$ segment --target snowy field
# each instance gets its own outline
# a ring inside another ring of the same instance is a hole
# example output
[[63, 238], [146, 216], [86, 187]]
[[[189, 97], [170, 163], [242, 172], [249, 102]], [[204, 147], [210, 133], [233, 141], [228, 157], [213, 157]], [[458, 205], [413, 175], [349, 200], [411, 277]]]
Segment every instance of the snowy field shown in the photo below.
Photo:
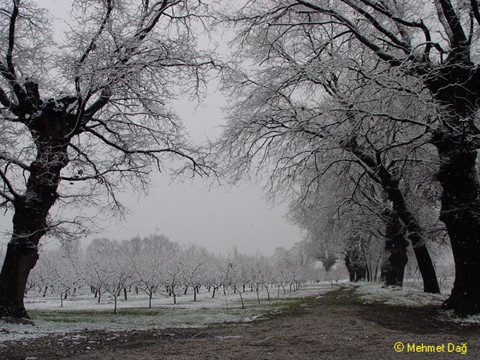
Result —
[[35, 325], [19, 324], [8, 324], [0, 321], [0, 342], [17, 339], [36, 337], [52, 334], [106, 329], [111, 330], [134, 330], [160, 328], [193, 327], [199, 327], [214, 323], [245, 322], [251, 321], [269, 313], [277, 312], [284, 308], [294, 305], [300, 298], [307, 296], [317, 296], [335, 288], [328, 282], [307, 286], [297, 291], [290, 292], [287, 286], [285, 293], [282, 288], [279, 295], [276, 289], [270, 289], [271, 300], [267, 300], [267, 293], [263, 291], [259, 292], [259, 299], [256, 292], [248, 290], [242, 294], [245, 309], [242, 309], [239, 293], [218, 291], [214, 299], [211, 293], [202, 288], [197, 296], [197, 301], [193, 302], [193, 294], [191, 290], [185, 295], [177, 296], [177, 304], [173, 304], [173, 297], [158, 295], [152, 300], [152, 308], [148, 309], [148, 297], [144, 294], [128, 293], [128, 301], [122, 297], [118, 299], [118, 315], [113, 314], [114, 302], [112, 297], [103, 295], [100, 304], [89, 291], [78, 291], [63, 301], [63, 307], [60, 307], [60, 298], [52, 296], [29, 292], [25, 299], [25, 306]]
[[[271, 300], [267, 300], [267, 292], [261, 291], [258, 299], [256, 291], [247, 291], [242, 294], [245, 309], [242, 309], [240, 296], [229, 291], [225, 294], [220, 290], [212, 300], [211, 294], [205, 290], [200, 292], [194, 303], [192, 292], [177, 297], [177, 304], [173, 304], [173, 298], [159, 295], [153, 299], [152, 308], [148, 309], [148, 299], [145, 295], [128, 293], [128, 300], [118, 299], [118, 315], [113, 314], [114, 303], [112, 297], [104, 296], [100, 304], [90, 293], [79, 291], [66, 299], [60, 308], [60, 298], [47, 295], [29, 293], [25, 301], [27, 309], [35, 325], [0, 323], [0, 345], [5, 341], [36, 337], [52, 334], [79, 333], [86, 330], [135, 330], [161, 328], [200, 327], [215, 323], [248, 322], [270, 313], [274, 313], [297, 303], [299, 298], [307, 296], [319, 296], [340, 286], [359, 286], [357, 292], [365, 302], [378, 302], [395, 305], [418, 306], [431, 304], [439, 306], [448, 295], [450, 289], [444, 289], [441, 295], [423, 293], [421, 282], [406, 282], [402, 289], [383, 288], [381, 283], [370, 283], [364, 282], [353, 284], [345, 282], [333, 283], [326, 282], [307, 286], [295, 292], [290, 292], [287, 287], [285, 294], [282, 289], [279, 295], [275, 289], [270, 290]], [[441, 318], [446, 321], [460, 321], [447, 311]], [[461, 320], [460, 322], [480, 323], [480, 315]]]

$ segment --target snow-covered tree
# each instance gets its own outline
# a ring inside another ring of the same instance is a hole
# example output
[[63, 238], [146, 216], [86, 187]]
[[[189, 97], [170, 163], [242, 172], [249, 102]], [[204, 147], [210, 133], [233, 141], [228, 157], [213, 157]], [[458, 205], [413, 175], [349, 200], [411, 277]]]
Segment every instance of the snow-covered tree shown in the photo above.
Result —
[[179, 264], [181, 268], [184, 290], [185, 295], [190, 287], [193, 292], [193, 300], [197, 301], [197, 295], [201, 286], [205, 284], [206, 275], [205, 274], [206, 265], [209, 261], [209, 257], [206, 249], [195, 245], [192, 245], [187, 247], [183, 250], [179, 259]]
[[115, 241], [109, 241], [105, 239], [96, 241], [91, 243], [86, 252], [85, 267], [86, 265], [86, 281], [98, 291], [99, 302], [102, 290], [111, 295], [114, 300], [114, 306], [113, 313], [117, 314], [118, 299], [122, 293], [133, 281], [135, 272], [127, 252], [121, 244]]
[[[382, 163], [385, 147], [381, 137], [370, 139], [370, 135], [382, 135], [376, 131], [382, 128], [378, 121], [395, 124], [391, 129], [402, 130], [418, 136], [399, 140], [405, 146], [415, 150], [426, 144], [435, 149], [438, 161], [437, 178], [442, 188], [440, 218], [448, 231], [455, 259], [456, 279], [451, 295], [444, 305], [462, 315], [480, 313], [480, 261], [479, 215], [480, 203], [480, 187], [476, 165], [478, 142], [478, 111], [480, 107], [480, 69], [478, 65], [480, 14], [477, 1], [435, 0], [427, 3], [410, 0], [381, 2], [340, 0], [329, 1], [279, 0], [250, 1], [237, 12], [227, 14], [225, 18], [239, 26], [239, 44], [250, 46], [240, 50], [251, 59], [247, 65], [260, 76], [240, 79], [236, 97], [240, 99], [246, 88], [257, 88], [249, 105], [242, 99], [245, 114], [259, 113], [265, 116], [261, 119], [268, 131], [266, 137], [259, 137], [250, 127], [243, 137], [237, 134], [234, 138], [245, 144], [245, 136], [252, 135], [254, 141], [247, 141], [248, 155], [234, 157], [240, 170], [251, 161], [252, 154], [276, 154], [280, 160], [272, 165], [274, 171], [285, 169], [290, 175], [298, 171], [297, 164], [304, 165], [306, 156], [321, 158], [322, 150], [314, 141], [287, 156], [281, 156], [285, 146], [297, 145], [292, 138], [285, 139], [277, 134], [286, 128], [297, 131], [299, 117], [309, 124], [316, 125], [316, 118], [326, 115], [317, 99], [334, 94], [331, 88], [351, 84], [350, 79], [381, 87], [377, 92], [365, 92], [364, 98], [352, 91], [350, 100], [341, 108], [343, 124], [349, 124], [351, 117], [363, 119], [369, 128], [369, 142], [358, 144], [360, 137], [351, 137], [339, 145], [357, 156], [364, 165], [372, 165], [392, 201], [398, 194], [396, 173], [389, 173], [392, 160], [399, 166], [398, 157]], [[319, 127], [307, 128], [312, 140], [328, 137], [331, 127], [339, 122], [327, 120]], [[411, 234], [419, 235], [418, 222], [405, 212], [399, 214]], [[283, 142], [284, 146], [260, 152], [257, 147]], [[387, 112], [381, 111], [376, 105], [383, 102], [395, 105]], [[402, 131], [392, 131], [382, 136], [386, 140], [399, 137]], [[237, 128], [250, 126], [249, 122], [240, 120], [237, 115]], [[275, 87], [267, 86], [266, 78], [274, 79]], [[401, 199], [397, 199], [397, 210], [401, 210]], [[262, 108], [267, 98], [269, 106]], [[373, 112], [364, 110], [370, 106]]]
[[186, 0], [141, 1], [137, 0], [73, 1], [67, 31], [61, 43], [54, 42], [51, 16], [33, 0], [2, 0], [0, 18], [1, 35], [0, 66], [0, 205], [13, 214], [13, 229], [0, 276], [0, 316], [28, 317], [22, 301], [29, 272], [37, 262], [39, 240], [50, 231], [65, 238], [88, 230], [88, 226], [82, 226], [80, 215], [69, 219], [52, 216], [52, 206], [89, 205], [101, 212], [122, 213], [123, 209], [116, 196], [116, 190], [130, 183], [135, 190], [147, 189], [149, 175], [153, 170], [169, 168], [167, 164], [175, 164], [174, 173], [190, 170], [190, 173], [205, 174], [210, 169], [203, 152], [187, 142], [181, 123], [169, 106], [169, 101], [180, 93], [184, 96], [199, 96], [203, 90], [206, 72], [214, 64], [211, 55], [196, 51], [196, 32], [201, 30], [210, 9], [203, 2]]
[[42, 259], [35, 271], [39, 286], [43, 287], [44, 291], [50, 290], [49, 291], [58, 295], [60, 300], [60, 306], [63, 307], [63, 301], [74, 292], [76, 288], [82, 285], [83, 279], [79, 269], [79, 259], [72, 256], [64, 249], [60, 248], [60, 249], [41, 251]]

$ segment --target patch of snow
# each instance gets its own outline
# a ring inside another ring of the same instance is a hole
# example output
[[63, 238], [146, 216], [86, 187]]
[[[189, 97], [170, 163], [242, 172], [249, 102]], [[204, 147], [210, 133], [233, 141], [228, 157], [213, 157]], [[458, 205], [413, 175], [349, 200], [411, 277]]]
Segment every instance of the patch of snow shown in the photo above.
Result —
[[186, 295], [177, 296], [177, 304], [173, 304], [173, 298], [158, 293], [152, 302], [152, 308], [148, 310], [148, 297], [143, 294], [128, 294], [128, 300], [118, 299], [118, 315], [113, 314], [114, 300], [110, 297], [103, 294], [100, 304], [89, 291], [82, 289], [73, 294], [63, 301], [63, 307], [60, 307], [60, 299], [54, 294], [48, 294], [28, 293], [25, 299], [25, 306], [33, 321], [33, 324], [10, 324], [0, 319], [0, 346], [6, 346], [5, 342], [12, 340], [19, 340], [57, 334], [64, 334], [66, 338], [79, 339], [83, 336], [81, 332], [92, 330], [109, 330], [113, 331], [157, 329], [184, 327], [202, 327], [212, 323], [245, 322], [253, 321], [276, 309], [281, 309], [289, 305], [289, 299], [302, 297], [313, 296], [327, 292], [333, 289], [330, 283], [326, 282], [307, 286], [297, 291], [284, 293], [282, 288], [277, 298], [277, 290], [270, 289], [270, 296], [271, 300], [267, 300], [267, 294], [264, 290], [260, 292], [260, 303], [254, 290], [242, 293], [245, 309], [241, 309], [241, 303], [238, 293], [227, 292], [226, 295], [219, 293], [212, 299], [212, 293], [205, 291], [198, 293], [195, 303], [191, 292]]
[[[387, 287], [383, 287], [383, 283], [375, 283], [361, 282], [354, 284], [359, 286], [356, 291], [365, 303], [382, 303], [392, 305], [406, 306], [410, 307], [431, 305], [440, 306], [449, 296], [451, 288], [442, 288], [442, 294], [433, 294], [423, 292], [423, 285], [421, 282], [405, 281], [403, 288]], [[476, 315], [467, 317], [459, 317], [453, 314], [453, 311], [445, 311], [439, 316], [439, 320], [458, 323], [463, 325], [480, 324], [480, 315]]]
[[447, 293], [439, 294], [423, 293], [423, 283], [415, 282], [405, 281], [403, 288], [395, 287], [383, 287], [383, 283], [357, 283], [361, 286], [357, 290], [357, 292], [366, 303], [370, 303], [379, 302], [391, 305], [412, 306], [439, 305], [448, 297]]
[[454, 314], [452, 309], [447, 311], [443, 311], [439, 318], [439, 320], [452, 322], [465, 326], [476, 324], [480, 324], [480, 315], [473, 315], [466, 317], [460, 317]]

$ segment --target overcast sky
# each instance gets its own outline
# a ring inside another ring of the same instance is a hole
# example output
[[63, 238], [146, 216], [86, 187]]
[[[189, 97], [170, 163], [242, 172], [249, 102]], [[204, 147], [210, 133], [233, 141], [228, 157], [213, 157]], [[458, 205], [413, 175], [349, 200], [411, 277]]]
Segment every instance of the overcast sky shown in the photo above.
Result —
[[[138, 235], [142, 237], [156, 232], [165, 234], [172, 240], [186, 245], [194, 243], [207, 247], [210, 251], [218, 253], [229, 253], [235, 245], [240, 252], [251, 253], [260, 252], [269, 256], [277, 246], [289, 247], [303, 238], [298, 228], [288, 223], [285, 218], [287, 204], [267, 204], [259, 184], [245, 182], [236, 186], [224, 186], [211, 188], [209, 179], [198, 179], [173, 182], [167, 175], [158, 174], [153, 178], [149, 196], [140, 196], [136, 194], [127, 194], [123, 197], [130, 210], [130, 214], [123, 223], [104, 224], [105, 230], [101, 235], [110, 238], [125, 239]], [[210, 95], [203, 105], [196, 107], [192, 102], [177, 102], [178, 112], [195, 142], [212, 139], [220, 133], [220, 125], [223, 121], [221, 108], [225, 103], [223, 98], [219, 93]]]
[[[207, 181], [199, 180], [172, 183], [166, 175], [158, 174], [153, 177], [149, 196], [145, 197], [132, 194], [124, 194], [122, 198], [130, 211], [124, 222], [115, 221], [99, 224], [105, 230], [84, 241], [90, 240], [95, 237], [106, 237], [119, 240], [128, 239], [134, 236], [147, 236], [156, 232], [164, 234], [174, 241], [187, 245], [193, 243], [204, 246], [211, 251], [217, 253], [229, 253], [235, 245], [240, 252], [251, 253], [260, 252], [269, 256], [277, 246], [289, 247], [302, 238], [301, 233], [298, 228], [285, 221], [286, 203], [274, 206], [265, 202], [259, 185], [245, 183], [234, 187], [222, 187], [210, 189]], [[190, 102], [179, 102], [175, 104], [186, 128], [195, 142], [213, 139], [218, 135], [223, 121], [220, 107], [225, 104], [223, 97], [210, 88], [210, 95], [205, 103], [198, 108]], [[37, 3], [43, 7], [53, 9], [59, 23], [68, 11], [70, 0], [41, 0]], [[0, 218], [0, 227], [4, 232], [10, 230], [11, 224], [10, 213]], [[4, 237], [3, 242], [4, 247], [9, 238]]]

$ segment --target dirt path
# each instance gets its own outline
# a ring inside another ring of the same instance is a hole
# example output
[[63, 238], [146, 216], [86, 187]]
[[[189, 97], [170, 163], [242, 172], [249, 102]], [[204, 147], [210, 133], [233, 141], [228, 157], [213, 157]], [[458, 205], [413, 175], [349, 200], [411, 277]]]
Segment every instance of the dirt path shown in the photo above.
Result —
[[[35, 359], [74, 359], [81, 360], [102, 359], [114, 360], [185, 359], [342, 359], [370, 360], [382, 359], [480, 359], [480, 327], [464, 327], [435, 320], [437, 309], [430, 307], [415, 308], [395, 307], [380, 304], [368, 305], [360, 303], [353, 293], [353, 288], [341, 288], [318, 299], [306, 299], [302, 305], [273, 316], [269, 319], [246, 324], [222, 325], [199, 329], [179, 329], [120, 332], [86, 332], [72, 336], [58, 336], [10, 343], [8, 347], [0, 347], [0, 359], [16, 360]], [[393, 345], [400, 341], [406, 348], [398, 354]], [[422, 343], [429, 346], [420, 353]], [[413, 352], [412, 344], [418, 345], [417, 351]], [[460, 354], [466, 349], [468, 353]]]

